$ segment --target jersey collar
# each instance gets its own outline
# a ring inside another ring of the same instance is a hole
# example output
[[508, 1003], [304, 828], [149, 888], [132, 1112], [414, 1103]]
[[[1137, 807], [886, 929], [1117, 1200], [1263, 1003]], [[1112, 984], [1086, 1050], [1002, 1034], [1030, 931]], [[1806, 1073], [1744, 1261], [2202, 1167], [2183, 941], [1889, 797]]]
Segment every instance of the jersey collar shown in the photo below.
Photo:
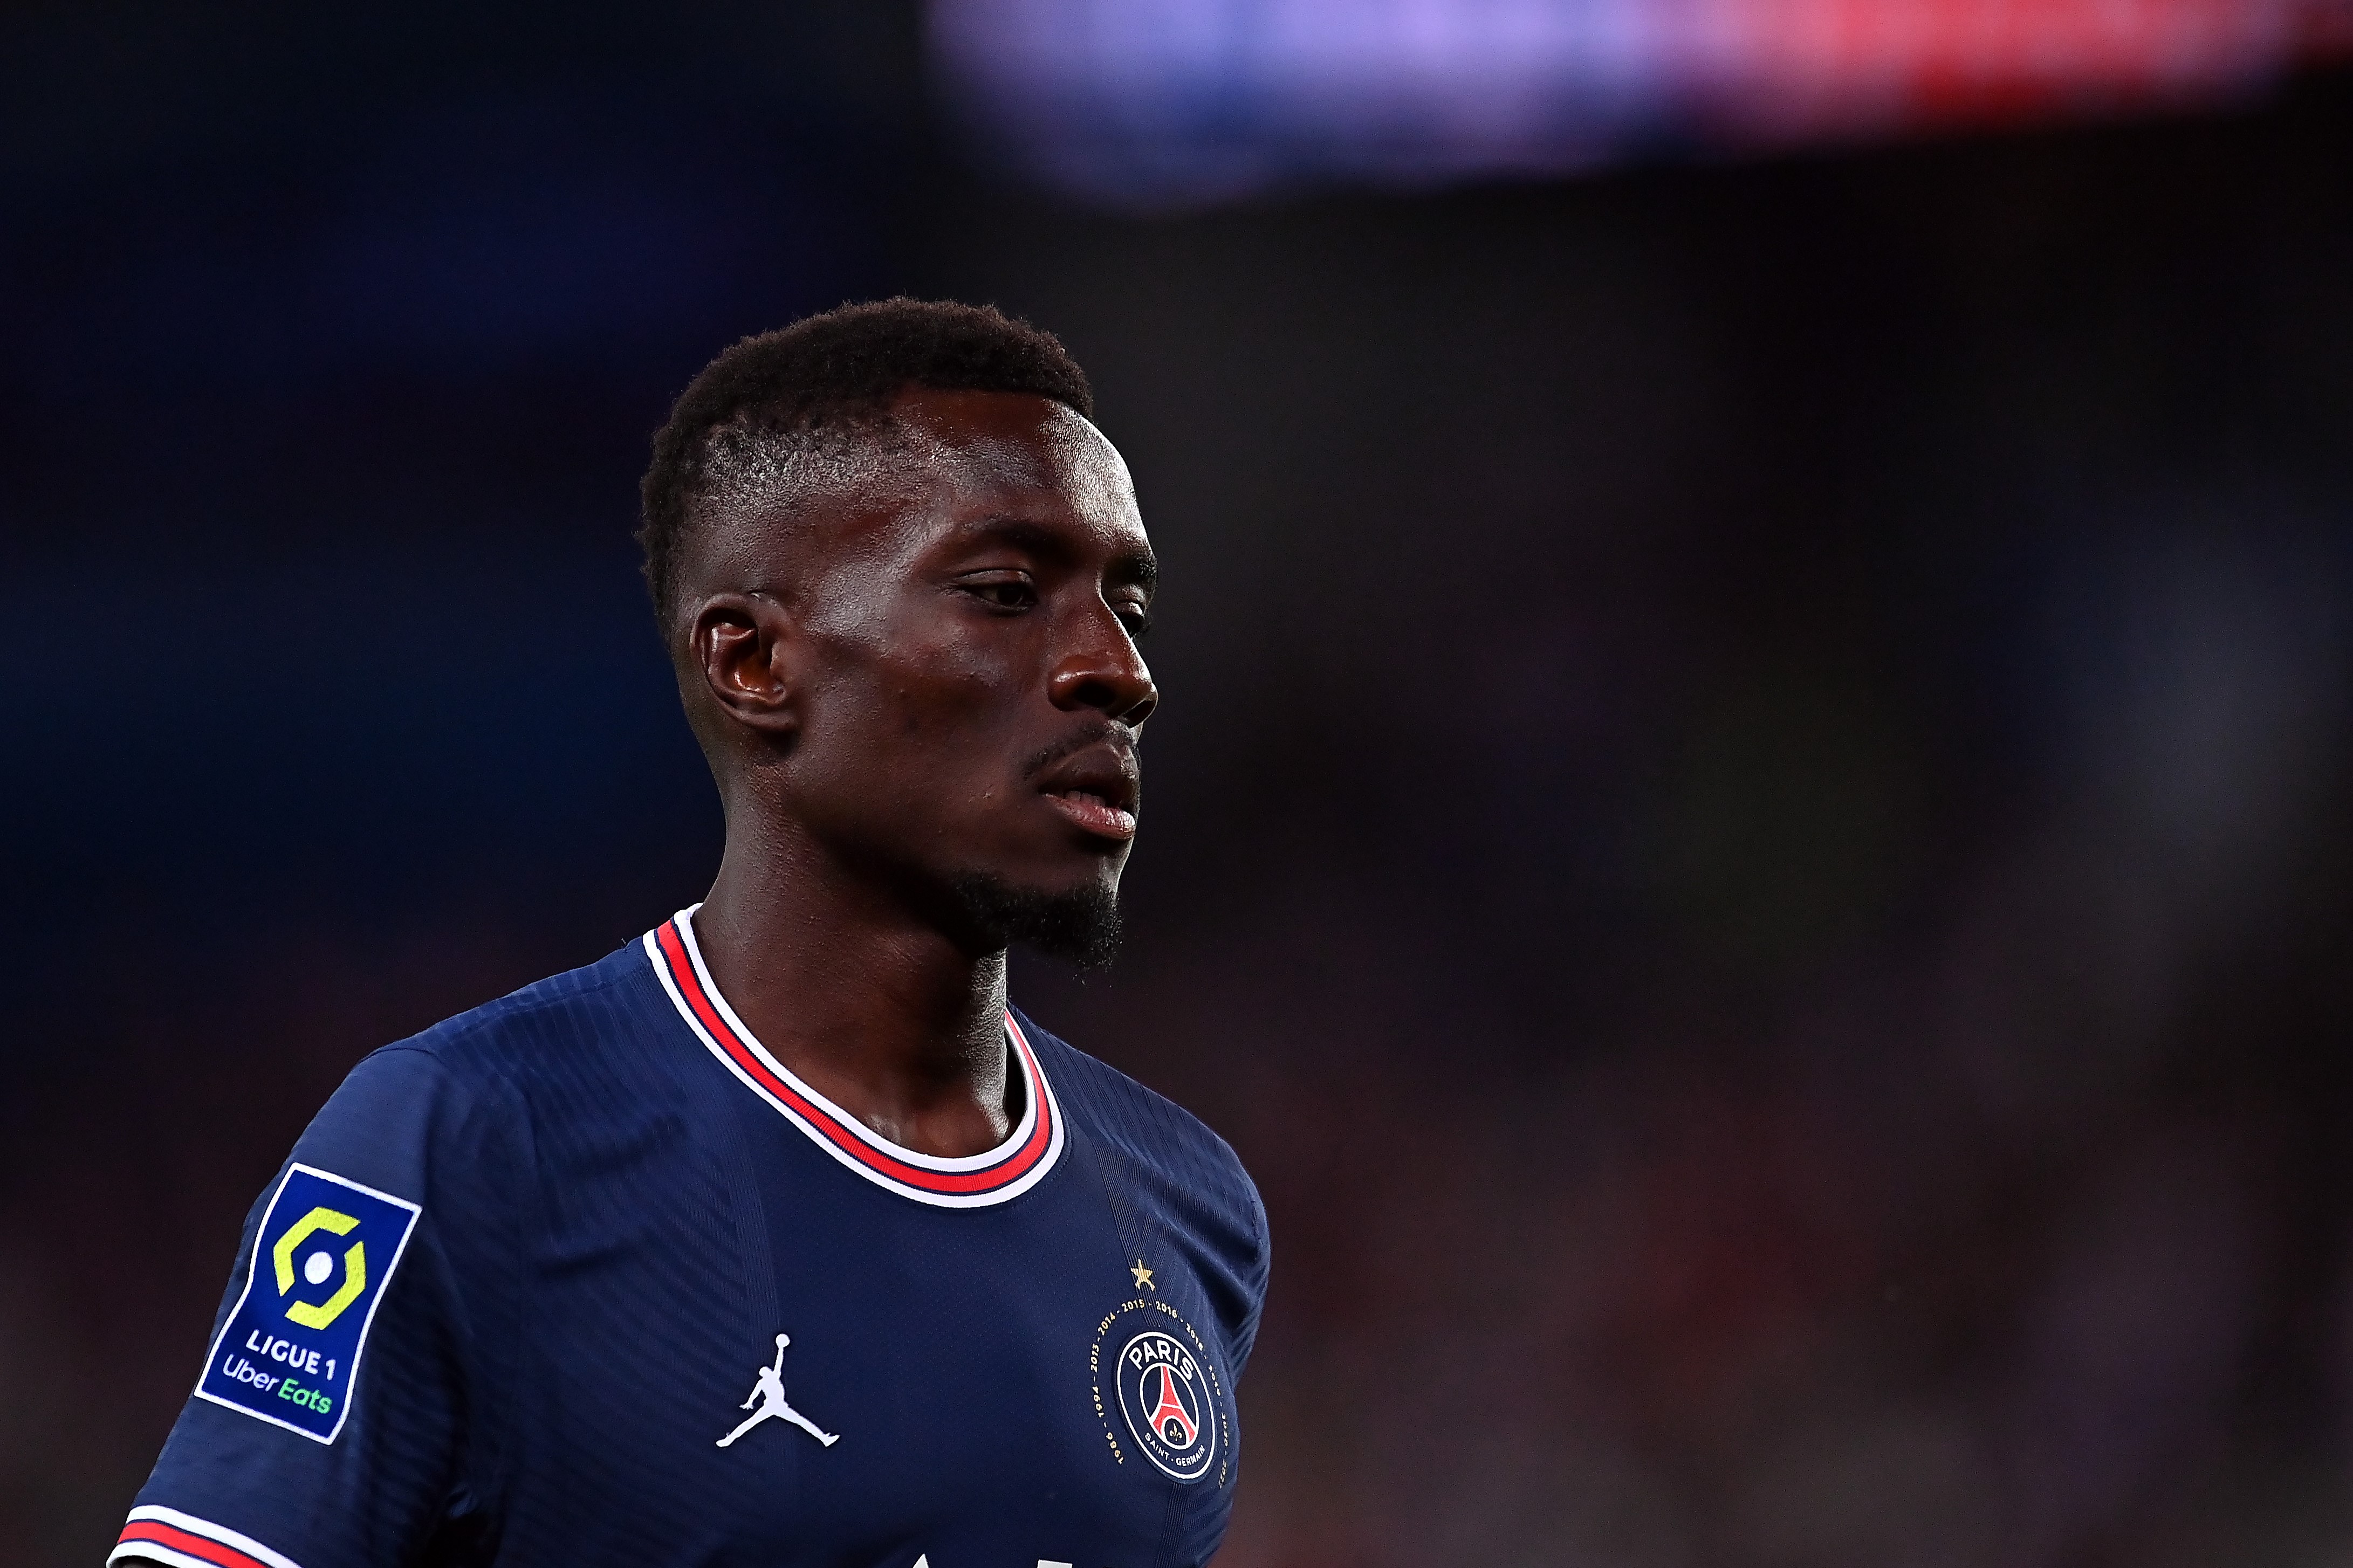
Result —
[[696, 942], [691, 920], [697, 904], [645, 934], [642, 942], [657, 977], [684, 1022], [710, 1052], [740, 1080], [841, 1164], [875, 1184], [915, 1201], [941, 1207], [975, 1208], [1003, 1203], [1033, 1187], [1057, 1162], [1066, 1140], [1063, 1118], [1036, 1054], [1009, 1010], [1005, 1018], [1009, 1051], [1026, 1083], [1024, 1115], [1002, 1145], [978, 1155], [953, 1158], [926, 1155], [889, 1142], [834, 1104], [779, 1063], [742, 1023], [713, 984]]

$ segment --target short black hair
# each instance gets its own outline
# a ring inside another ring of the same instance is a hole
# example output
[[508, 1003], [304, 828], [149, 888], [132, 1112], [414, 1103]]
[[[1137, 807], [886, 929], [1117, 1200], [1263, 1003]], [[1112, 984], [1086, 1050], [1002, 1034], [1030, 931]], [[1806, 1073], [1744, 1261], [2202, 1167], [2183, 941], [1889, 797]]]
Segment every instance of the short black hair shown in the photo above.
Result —
[[740, 341], [719, 354], [690, 383], [652, 439], [652, 459], [641, 483], [643, 568], [658, 615], [670, 621], [680, 544], [704, 482], [716, 435], [724, 432], [789, 438], [879, 423], [892, 398], [911, 385], [946, 391], [997, 391], [1031, 394], [1061, 403], [1092, 420], [1094, 404], [1085, 374], [1054, 335], [990, 307], [902, 298], [848, 304]]

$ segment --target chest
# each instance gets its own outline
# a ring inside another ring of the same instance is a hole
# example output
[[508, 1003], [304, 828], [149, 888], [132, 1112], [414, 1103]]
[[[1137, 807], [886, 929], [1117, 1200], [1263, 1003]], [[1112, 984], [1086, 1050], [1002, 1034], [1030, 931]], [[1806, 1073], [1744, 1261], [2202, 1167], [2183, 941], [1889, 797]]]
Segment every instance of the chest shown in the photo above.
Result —
[[1211, 1320], [1183, 1237], [1161, 1229], [1141, 1243], [1083, 1146], [1018, 1200], [985, 1210], [931, 1207], [880, 1189], [756, 1124], [720, 1138], [697, 1136], [574, 1179], [540, 1279], [532, 1393], [517, 1405], [535, 1432], [524, 1509], [559, 1517], [575, 1551], [595, 1541], [660, 1562], [1032, 1567], [1042, 1562], [1124, 1567], [1202, 1561], [1224, 1531], [1239, 1451], [1222, 1329]]

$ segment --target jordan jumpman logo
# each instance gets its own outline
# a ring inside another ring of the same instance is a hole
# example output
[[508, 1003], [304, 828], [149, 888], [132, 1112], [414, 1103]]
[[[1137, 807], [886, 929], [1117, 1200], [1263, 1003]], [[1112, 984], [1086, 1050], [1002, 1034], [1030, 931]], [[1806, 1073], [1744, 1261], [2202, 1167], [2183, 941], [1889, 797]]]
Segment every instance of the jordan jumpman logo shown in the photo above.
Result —
[[776, 1416], [800, 1427], [829, 1447], [839, 1440], [838, 1435], [827, 1433], [786, 1403], [781, 1379], [781, 1365], [784, 1352], [790, 1342], [787, 1334], [780, 1332], [776, 1336], [776, 1356], [774, 1364], [755, 1369], [755, 1388], [738, 1408], [751, 1409], [756, 1401], [760, 1406], [752, 1415], [718, 1441], [716, 1447], [726, 1448], [764, 1420]]

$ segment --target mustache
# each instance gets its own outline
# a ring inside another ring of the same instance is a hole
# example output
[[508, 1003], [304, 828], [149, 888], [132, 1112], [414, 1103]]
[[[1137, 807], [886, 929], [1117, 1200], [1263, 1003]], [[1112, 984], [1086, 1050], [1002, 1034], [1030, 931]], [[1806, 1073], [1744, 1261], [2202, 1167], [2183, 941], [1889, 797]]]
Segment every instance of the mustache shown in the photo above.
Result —
[[1108, 743], [1140, 763], [1137, 740], [1130, 727], [1109, 719], [1099, 719], [1087, 722], [1027, 760], [1020, 772], [1025, 779], [1033, 778], [1066, 758], [1095, 745]]

